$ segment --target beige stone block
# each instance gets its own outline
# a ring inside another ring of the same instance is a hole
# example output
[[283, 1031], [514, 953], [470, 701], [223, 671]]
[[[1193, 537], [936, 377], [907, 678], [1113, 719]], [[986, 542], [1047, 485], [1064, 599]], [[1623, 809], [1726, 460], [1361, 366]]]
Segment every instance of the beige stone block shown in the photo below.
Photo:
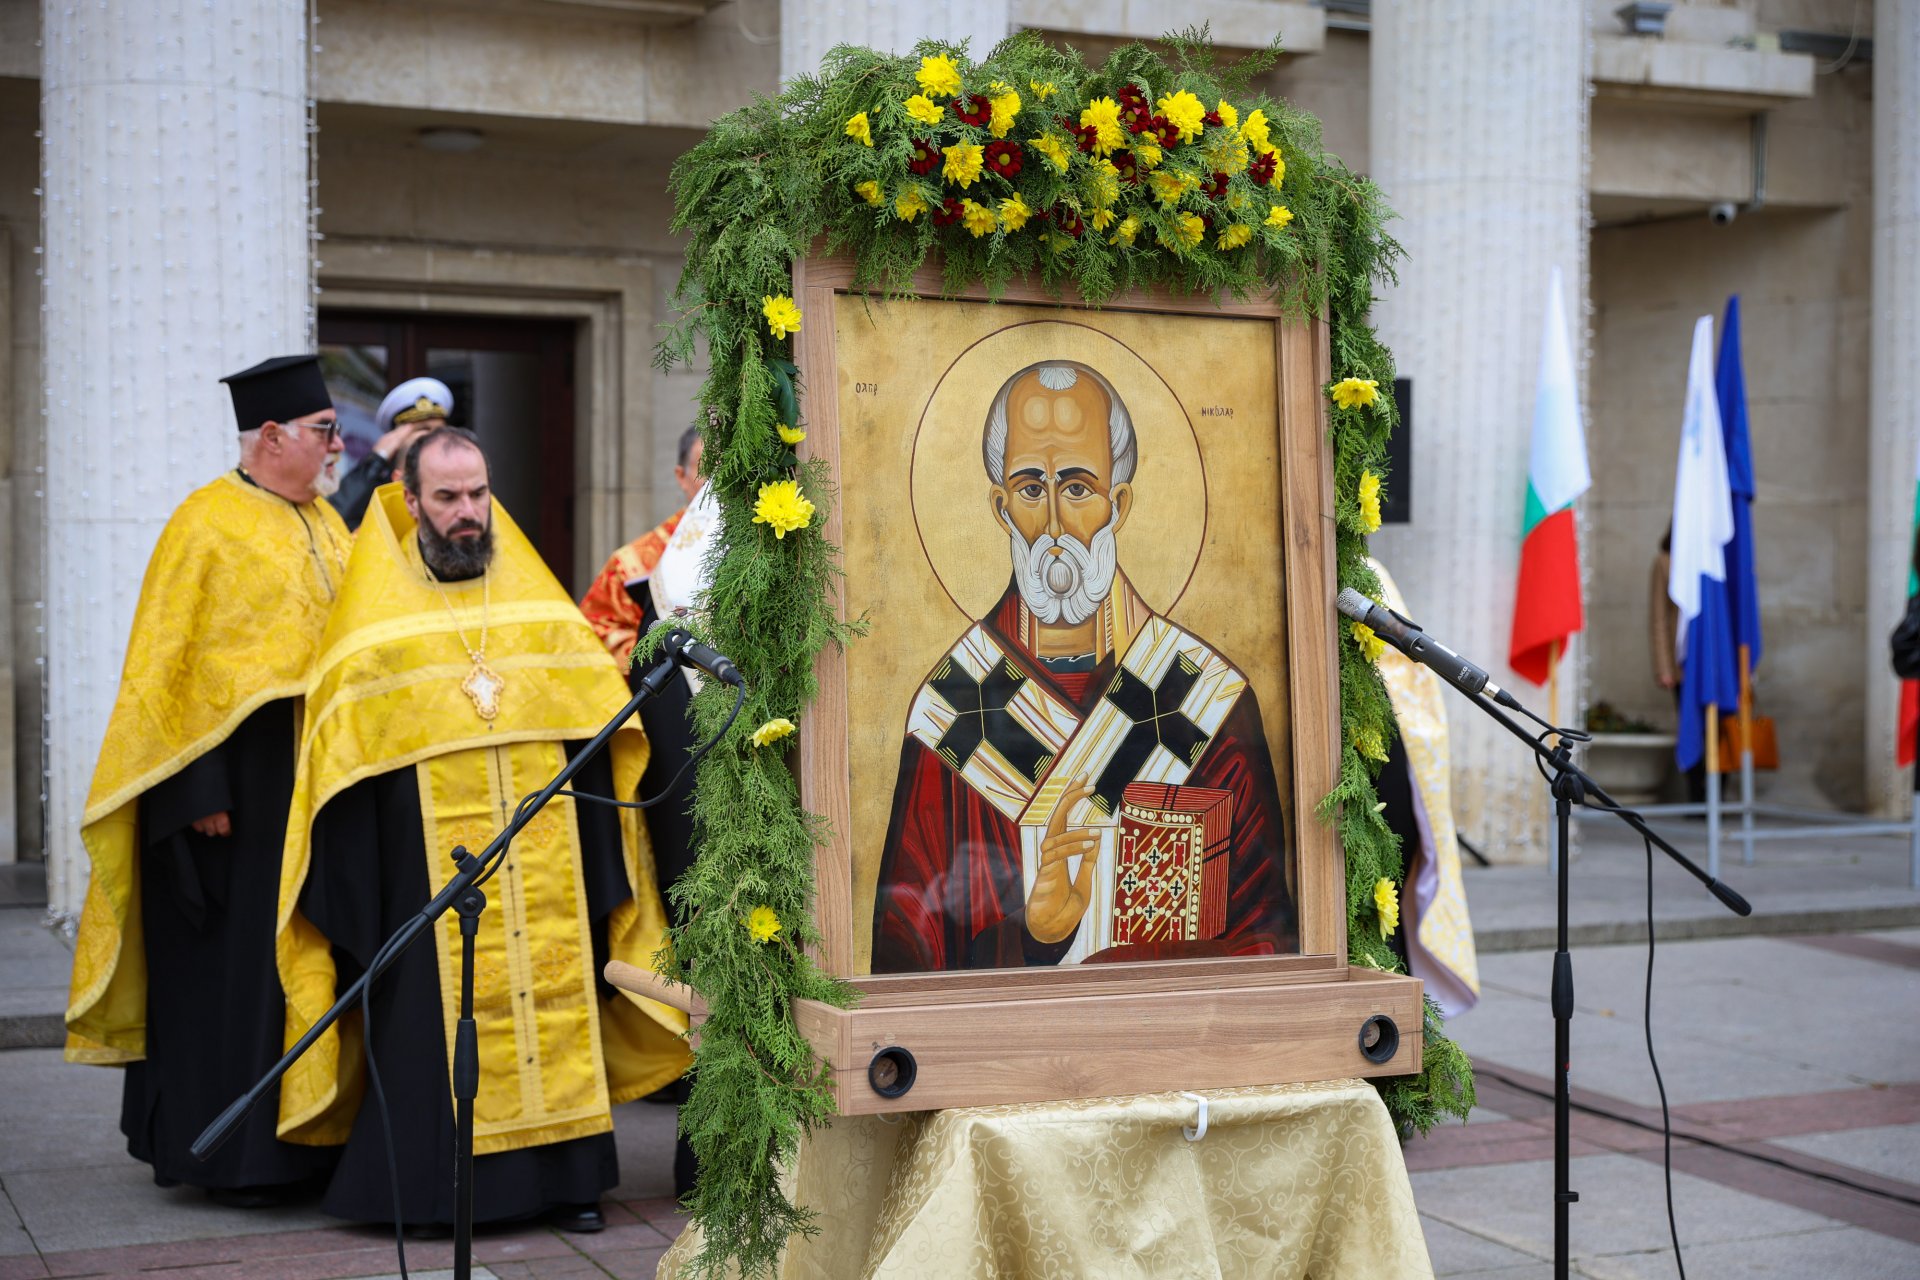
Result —
[[1285, 0], [1192, 0], [1181, 6], [1176, 19], [1160, 0], [1012, 0], [1011, 13], [1015, 26], [1125, 40], [1156, 40], [1177, 26], [1207, 24], [1215, 43], [1227, 48], [1263, 48], [1279, 33], [1290, 54], [1317, 53], [1323, 46], [1327, 29], [1324, 8]]
[[1369, 38], [1365, 33], [1345, 30], [1328, 30], [1324, 48], [1315, 57], [1286, 60], [1255, 83], [1256, 87], [1282, 98], [1321, 120], [1323, 149], [1341, 158], [1354, 172], [1366, 173], [1369, 166], [1368, 130], [1370, 126], [1369, 75]]
[[1592, 110], [1590, 188], [1594, 194], [1698, 201], [1745, 200], [1752, 192], [1752, 151], [1750, 125], [1745, 118], [1722, 115], [1686, 114], [1647, 104], [1597, 101]]
[[38, 80], [41, 71], [39, 42], [41, 29], [40, 5], [34, 0], [0, 0], [0, 77]]
[[1593, 41], [1592, 79], [1602, 96], [1681, 102], [1739, 110], [1768, 106], [1783, 100], [1811, 97], [1814, 91], [1814, 60], [1810, 55], [1777, 53], [1597, 33]]
[[1755, 21], [1751, 14], [1740, 6], [1718, 3], [1675, 3], [1666, 16], [1664, 38], [1668, 41], [1728, 46], [1751, 38], [1755, 31]]

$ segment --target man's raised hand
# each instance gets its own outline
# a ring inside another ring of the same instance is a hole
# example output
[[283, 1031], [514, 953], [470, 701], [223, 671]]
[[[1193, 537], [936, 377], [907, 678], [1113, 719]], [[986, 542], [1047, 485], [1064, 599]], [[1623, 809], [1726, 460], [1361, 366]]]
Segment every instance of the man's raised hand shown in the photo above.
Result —
[[[1038, 942], [1052, 944], [1072, 936], [1089, 904], [1097, 863], [1099, 832], [1087, 827], [1068, 827], [1068, 814], [1094, 790], [1088, 780], [1082, 777], [1069, 784], [1054, 808], [1041, 844], [1035, 881], [1025, 906], [1026, 929]], [[1078, 854], [1081, 858], [1078, 874], [1069, 876], [1068, 859]]]

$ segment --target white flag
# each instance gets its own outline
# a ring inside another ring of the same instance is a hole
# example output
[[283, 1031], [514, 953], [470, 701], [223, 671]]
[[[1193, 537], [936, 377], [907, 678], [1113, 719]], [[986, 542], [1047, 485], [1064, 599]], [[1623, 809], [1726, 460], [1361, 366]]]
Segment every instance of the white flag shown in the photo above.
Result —
[[1683, 657], [1688, 626], [1701, 612], [1701, 578], [1725, 580], [1725, 547], [1734, 535], [1732, 502], [1713, 369], [1713, 320], [1711, 315], [1699, 317], [1694, 332], [1674, 493], [1668, 595], [1680, 609], [1680, 622], [1676, 630], [1676, 647]]

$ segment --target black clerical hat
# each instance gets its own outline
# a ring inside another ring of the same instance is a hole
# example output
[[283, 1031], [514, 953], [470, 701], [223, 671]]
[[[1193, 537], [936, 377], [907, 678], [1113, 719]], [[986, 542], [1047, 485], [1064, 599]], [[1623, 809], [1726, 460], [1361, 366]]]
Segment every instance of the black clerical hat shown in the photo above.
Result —
[[220, 379], [229, 386], [239, 430], [244, 432], [258, 428], [269, 421], [282, 423], [331, 408], [333, 404], [322, 375], [317, 355], [302, 354], [270, 358], [244, 370]]

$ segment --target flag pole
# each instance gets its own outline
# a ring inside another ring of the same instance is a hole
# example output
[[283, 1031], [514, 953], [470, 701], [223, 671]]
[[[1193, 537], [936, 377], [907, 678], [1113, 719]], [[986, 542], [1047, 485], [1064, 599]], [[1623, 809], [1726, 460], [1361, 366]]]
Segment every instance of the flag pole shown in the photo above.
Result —
[[[1548, 663], [1547, 710], [1546, 718], [1550, 724], [1558, 725], [1558, 670], [1563, 640], [1555, 639], [1549, 643]], [[1550, 847], [1549, 872], [1554, 875], [1558, 875], [1559, 847], [1558, 842], [1554, 842]], [[1557, 746], [1560, 738], [1556, 735], [1550, 735], [1553, 744]]]
[[1720, 808], [1719, 737], [1720, 709], [1716, 702], [1707, 706], [1705, 757], [1706, 790], [1709, 855], [1709, 875], [1717, 877], [1719, 864], [1721, 815]]
[[1751, 646], [1744, 643], [1739, 646], [1739, 723], [1741, 746], [1740, 775], [1740, 801], [1742, 865], [1753, 865], [1754, 845], [1753, 814], [1754, 796], [1753, 731], [1751, 669]]

